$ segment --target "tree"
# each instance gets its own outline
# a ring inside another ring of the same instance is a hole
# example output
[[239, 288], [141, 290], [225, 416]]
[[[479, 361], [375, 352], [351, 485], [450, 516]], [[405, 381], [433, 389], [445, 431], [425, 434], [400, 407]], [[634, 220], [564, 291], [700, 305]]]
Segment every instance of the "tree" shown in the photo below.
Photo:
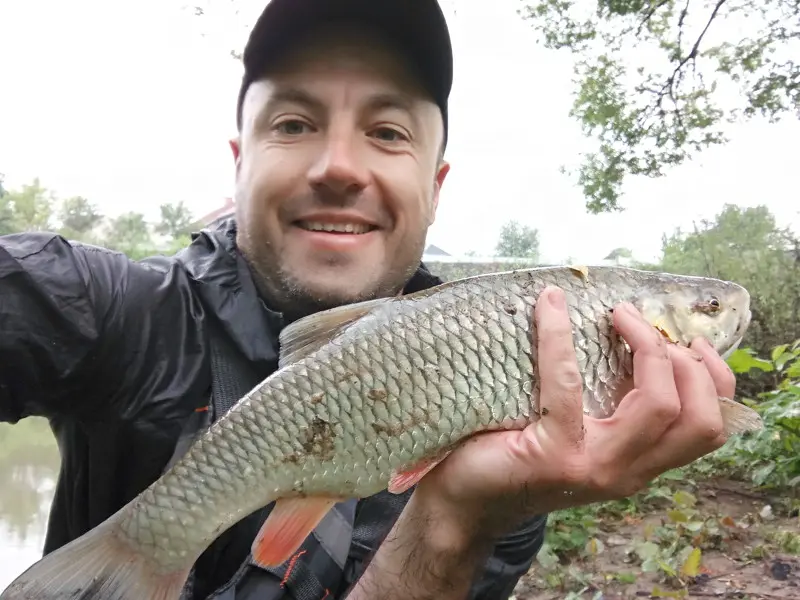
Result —
[[4, 235], [16, 232], [18, 229], [16, 225], [11, 194], [7, 191], [3, 189], [3, 193], [0, 197], [0, 235]]
[[[136, 260], [155, 255], [172, 255], [192, 242], [185, 223], [192, 221], [188, 209], [180, 204], [162, 206], [162, 222], [152, 228], [165, 227], [175, 235], [166, 243], [155, 244], [151, 238], [151, 224], [146, 221], [142, 213], [128, 212], [107, 221], [96, 205], [84, 197], [76, 196], [61, 200], [43, 186], [37, 178], [30, 184], [14, 190], [4, 189], [0, 199], [0, 236], [28, 231], [55, 231], [71, 241], [88, 243], [103, 246], [123, 252], [131, 259]], [[53, 215], [58, 215], [58, 228], [54, 224]]]
[[[592, 213], [620, 210], [619, 200], [625, 175], [663, 176], [666, 167], [678, 165], [705, 148], [728, 142], [723, 130], [724, 122], [761, 115], [775, 121], [787, 114], [800, 116], [800, 61], [795, 60], [800, 40], [800, 2], [796, 0], [608, 0], [529, 0], [522, 14], [541, 35], [545, 46], [552, 49], [569, 49], [579, 57], [576, 68], [578, 83], [571, 115], [579, 120], [586, 134], [597, 140], [598, 150], [585, 156], [577, 178], [587, 199], [587, 208]], [[741, 92], [737, 105], [727, 106], [725, 94], [737, 86]], [[640, 61], [639, 65], [622, 63], [621, 55]], [[716, 40], [724, 28], [725, 41]]]
[[689, 232], [676, 231], [673, 235], [664, 237], [660, 268], [667, 272], [714, 277], [734, 281], [744, 286], [751, 293], [752, 321], [742, 346], [749, 346], [767, 357], [772, 348], [786, 341], [800, 338], [800, 240], [789, 230], [778, 226], [774, 217], [765, 206], [743, 208], [727, 204], [714, 220], [700, 222]]
[[60, 231], [66, 238], [86, 240], [95, 227], [99, 225], [103, 218], [103, 216], [95, 205], [90, 202], [85, 198], [80, 196], [75, 196], [64, 200], [61, 204], [59, 212], [59, 219], [62, 226]]
[[538, 230], [520, 224], [512, 220], [504, 224], [501, 230], [495, 251], [498, 256], [532, 259], [534, 261], [538, 260], [539, 256], [539, 243]]
[[152, 244], [148, 225], [143, 214], [136, 212], [126, 212], [111, 220], [108, 231], [105, 237], [105, 246], [122, 252], [135, 259], [140, 258], [152, 253]]
[[629, 248], [623, 247], [618, 247], [611, 251], [605, 258], [605, 260], [613, 261], [619, 264], [626, 261], [633, 261], [633, 256], [632, 252]]
[[160, 204], [161, 221], [155, 227], [156, 232], [163, 235], [169, 235], [173, 240], [177, 240], [189, 235], [193, 230], [197, 224], [189, 209], [181, 201], [176, 204], [172, 203]]
[[55, 200], [51, 192], [42, 186], [39, 179], [35, 178], [31, 184], [23, 185], [20, 190], [8, 192], [2, 198], [0, 221], [5, 221], [5, 227], [11, 231], [46, 231], [52, 229], [52, 220]]

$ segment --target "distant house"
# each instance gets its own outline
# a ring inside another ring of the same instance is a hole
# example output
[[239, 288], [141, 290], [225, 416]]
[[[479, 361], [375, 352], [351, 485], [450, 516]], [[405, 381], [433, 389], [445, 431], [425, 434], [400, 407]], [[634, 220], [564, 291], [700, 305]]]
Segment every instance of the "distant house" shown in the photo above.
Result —
[[206, 227], [234, 215], [235, 211], [235, 200], [229, 197], [224, 199], [224, 205], [207, 214], [198, 219], [202, 226]]
[[624, 265], [626, 266], [631, 264], [633, 260], [632, 252], [628, 248], [618, 247], [611, 251], [603, 260], [603, 264], [614, 265]]
[[426, 249], [424, 252], [425, 255], [430, 256], [451, 256], [450, 254], [435, 245], [431, 244]]

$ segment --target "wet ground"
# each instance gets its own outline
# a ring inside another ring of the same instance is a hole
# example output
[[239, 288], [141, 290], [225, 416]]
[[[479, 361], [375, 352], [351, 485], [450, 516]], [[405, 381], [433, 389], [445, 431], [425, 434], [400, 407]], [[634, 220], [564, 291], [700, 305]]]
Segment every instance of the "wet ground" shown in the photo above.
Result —
[[800, 518], [794, 511], [787, 514], [773, 514], [772, 508], [781, 500], [758, 493], [737, 482], [720, 480], [701, 484], [696, 496], [698, 501], [695, 508], [702, 517], [721, 522], [716, 547], [703, 550], [701, 565], [697, 577], [679, 577], [682, 582], [666, 577], [662, 569], [648, 574], [642, 572], [632, 548], [643, 541], [653, 527], [668, 520], [664, 513], [655, 512], [638, 517], [629, 517], [607, 523], [598, 537], [603, 543], [603, 550], [592, 557], [574, 561], [560, 586], [555, 586], [542, 569], [535, 566], [516, 588], [515, 600], [575, 600], [579, 599], [606, 600], [622, 598], [655, 598], [771, 600], [800, 600]]

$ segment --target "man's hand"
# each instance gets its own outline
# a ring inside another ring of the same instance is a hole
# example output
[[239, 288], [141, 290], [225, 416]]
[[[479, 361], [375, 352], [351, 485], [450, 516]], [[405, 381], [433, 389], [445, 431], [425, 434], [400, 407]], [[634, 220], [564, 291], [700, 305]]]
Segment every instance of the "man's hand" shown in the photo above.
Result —
[[501, 536], [529, 517], [570, 507], [631, 496], [662, 472], [686, 464], [720, 447], [725, 441], [718, 396], [733, 398], [735, 389], [734, 374], [705, 340], [696, 340], [689, 349], [669, 344], [631, 305], [621, 304], [614, 310], [614, 325], [633, 351], [634, 384], [610, 419], [585, 418], [582, 407], [582, 383], [572, 339], [572, 328], [561, 289], [548, 289], [540, 296], [535, 313], [538, 335], [537, 359], [540, 382], [539, 407], [543, 417], [521, 431], [487, 433], [470, 439], [421, 480], [397, 523], [350, 594], [348, 600], [403, 598], [464, 599], [474, 574], [491, 549], [494, 538]]
[[[614, 310], [614, 325], [633, 351], [634, 374], [632, 390], [625, 395], [613, 417], [605, 419], [585, 418], [582, 409], [582, 383], [572, 339], [572, 329], [561, 289], [548, 289], [542, 294], [535, 311], [538, 334], [538, 357], [541, 418], [522, 431], [483, 434], [467, 442], [420, 482], [415, 493], [442, 518], [451, 515], [455, 522], [442, 524], [443, 530], [469, 536], [493, 536], [502, 534], [527, 517], [579, 505], [631, 496], [662, 472], [686, 464], [720, 447], [725, 441], [718, 396], [734, 397], [735, 377], [726, 364], [705, 340], [696, 340], [689, 349], [670, 344], [629, 304], [621, 304]], [[473, 531], [463, 531], [465, 524], [472, 524]]]

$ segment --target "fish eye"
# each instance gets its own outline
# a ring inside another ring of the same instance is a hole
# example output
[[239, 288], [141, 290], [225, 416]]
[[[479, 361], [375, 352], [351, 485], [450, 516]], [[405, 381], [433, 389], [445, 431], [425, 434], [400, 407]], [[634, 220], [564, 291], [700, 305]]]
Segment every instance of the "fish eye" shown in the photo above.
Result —
[[713, 315], [720, 312], [721, 308], [721, 304], [718, 298], [713, 296], [704, 299], [696, 301], [693, 305], [691, 309], [692, 312], [705, 314], [709, 315]]

